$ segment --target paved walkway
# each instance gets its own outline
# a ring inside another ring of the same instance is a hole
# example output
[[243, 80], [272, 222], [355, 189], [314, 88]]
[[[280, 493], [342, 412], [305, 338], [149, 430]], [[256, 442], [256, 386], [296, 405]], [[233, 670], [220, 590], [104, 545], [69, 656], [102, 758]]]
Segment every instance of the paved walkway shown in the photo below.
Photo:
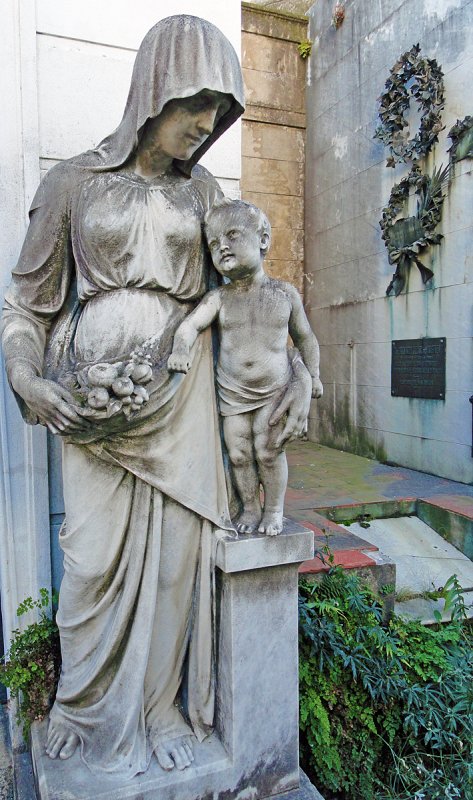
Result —
[[[335, 563], [347, 569], [355, 569], [376, 592], [386, 585], [396, 585], [397, 593], [389, 601], [391, 606], [396, 598], [396, 611], [406, 616], [433, 623], [435, 611], [444, 612], [445, 600], [425, 597], [426, 592], [440, 587], [454, 571], [465, 591], [464, 598], [473, 616], [473, 541], [473, 487], [406, 468], [387, 466], [375, 461], [308, 442], [298, 442], [288, 447], [289, 479], [285, 508], [286, 515], [294, 518], [314, 531], [317, 550], [329, 545]], [[300, 572], [306, 575], [316, 575], [329, 568], [317, 557], [301, 565]], [[410, 580], [406, 579], [406, 563], [409, 567]], [[346, 520], [352, 520], [348, 527], [340, 523]]]
[[388, 466], [372, 460], [309, 442], [301, 441], [290, 445], [288, 449], [289, 475], [288, 490], [286, 496], [286, 514], [301, 518], [301, 511], [308, 509], [409, 498], [437, 499], [449, 504], [452, 510], [473, 515], [473, 486], [460, 483], [401, 467]]

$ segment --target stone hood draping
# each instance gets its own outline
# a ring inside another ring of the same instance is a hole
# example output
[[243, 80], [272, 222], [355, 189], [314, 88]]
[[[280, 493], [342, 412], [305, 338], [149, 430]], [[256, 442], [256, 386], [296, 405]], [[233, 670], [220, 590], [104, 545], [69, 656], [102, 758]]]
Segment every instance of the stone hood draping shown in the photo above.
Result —
[[[190, 97], [205, 89], [230, 95], [232, 101], [230, 109], [218, 121], [213, 131], [188, 161], [174, 161], [181, 171], [189, 177], [193, 167], [217, 139], [240, 117], [244, 110], [244, 88], [237, 54], [229, 41], [216, 26], [205, 20], [189, 15], [176, 15], [161, 20], [146, 34], [136, 56], [128, 97], [123, 117], [118, 127], [95, 148], [67, 161], [68, 169], [61, 178], [64, 184], [61, 188], [56, 184], [54, 192], [68, 191], [80, 178], [80, 170], [107, 171], [122, 166], [136, 149], [140, 133], [146, 121], [159, 115], [166, 104], [173, 99]], [[31, 210], [52, 199], [47, 181], [40, 186], [31, 206]]]

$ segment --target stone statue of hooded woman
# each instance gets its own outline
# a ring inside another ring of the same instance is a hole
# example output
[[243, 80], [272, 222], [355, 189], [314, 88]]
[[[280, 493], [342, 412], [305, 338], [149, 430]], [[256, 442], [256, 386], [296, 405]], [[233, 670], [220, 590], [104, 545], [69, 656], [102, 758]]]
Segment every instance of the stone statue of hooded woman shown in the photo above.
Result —
[[38, 190], [31, 208], [29, 229], [6, 299], [3, 321], [3, 343], [8, 377], [27, 423], [40, 422], [63, 438], [63, 471], [66, 520], [59, 536], [65, 563], [57, 619], [61, 635], [62, 669], [56, 700], [50, 714], [47, 751], [52, 758], [68, 758], [77, 748], [90, 770], [127, 778], [147, 770], [154, 751], [163, 769], [184, 768], [192, 762], [194, 737], [201, 741], [213, 728], [214, 706], [212, 559], [216, 528], [231, 529], [215, 399], [211, 335], [205, 331], [196, 342], [193, 369], [186, 375], [167, 372], [174, 331], [212, 283], [211, 263], [202, 239], [202, 218], [222, 192], [209, 172], [196, 164], [204, 152], [242, 114], [244, 101], [240, 65], [231, 44], [213, 24], [189, 15], [163, 19], [148, 32], [138, 52], [125, 111], [119, 127], [96, 148], [51, 168]]

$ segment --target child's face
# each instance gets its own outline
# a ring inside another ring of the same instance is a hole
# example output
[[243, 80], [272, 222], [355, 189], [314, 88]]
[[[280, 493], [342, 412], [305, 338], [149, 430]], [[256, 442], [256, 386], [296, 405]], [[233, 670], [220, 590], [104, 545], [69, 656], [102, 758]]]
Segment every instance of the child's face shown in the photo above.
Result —
[[268, 235], [257, 230], [254, 221], [244, 215], [230, 211], [220, 211], [213, 214], [206, 228], [206, 236], [214, 265], [218, 272], [231, 280], [253, 274], [261, 269], [262, 260], [268, 244]]

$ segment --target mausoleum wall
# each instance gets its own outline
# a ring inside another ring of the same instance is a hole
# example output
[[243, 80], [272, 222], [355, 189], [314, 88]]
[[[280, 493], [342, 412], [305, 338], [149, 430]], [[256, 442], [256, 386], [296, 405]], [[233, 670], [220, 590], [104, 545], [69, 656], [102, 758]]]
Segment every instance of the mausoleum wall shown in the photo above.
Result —
[[[447, 133], [456, 121], [472, 114], [471, 87], [473, 76], [473, 5], [467, 0], [399, 0], [387, 3], [347, 1], [344, 21], [337, 30], [331, 23], [333, 4], [316, 2], [310, 12], [309, 38], [313, 41], [307, 84], [306, 209], [306, 296], [309, 317], [321, 344], [321, 376], [326, 389], [323, 400], [314, 402], [309, 431], [312, 440], [465, 482], [473, 481], [471, 405], [468, 400], [473, 391], [472, 301], [473, 297], [472, 214], [473, 190], [471, 157], [456, 163], [446, 186], [442, 220], [435, 231], [444, 235], [441, 245], [432, 245], [418, 256], [434, 273], [433, 281], [424, 287], [419, 270], [412, 264], [406, 289], [398, 296], [385, 296], [395, 265], [390, 265], [378, 222], [393, 186], [410, 171], [404, 163], [386, 169], [387, 147], [372, 137], [379, 122], [378, 101], [390, 71], [400, 55], [419, 42], [423, 58], [436, 59], [444, 73], [445, 92], [444, 127], [428, 157], [420, 162], [421, 171], [428, 175], [449, 161]], [[444, 399], [424, 399], [391, 395], [391, 342], [422, 337], [446, 338], [446, 391]], [[418, 131], [419, 114], [411, 100], [410, 123], [411, 136]], [[401, 216], [417, 215], [414, 196]]]
[[242, 125], [242, 198], [264, 209], [272, 225], [272, 244], [264, 265], [267, 272], [274, 277], [290, 281], [303, 292], [304, 249], [304, 174], [305, 146], [305, 81], [306, 65], [298, 52], [298, 44], [307, 37], [307, 20], [290, 14], [277, 12], [245, 3], [242, 9], [242, 63], [247, 103]]

